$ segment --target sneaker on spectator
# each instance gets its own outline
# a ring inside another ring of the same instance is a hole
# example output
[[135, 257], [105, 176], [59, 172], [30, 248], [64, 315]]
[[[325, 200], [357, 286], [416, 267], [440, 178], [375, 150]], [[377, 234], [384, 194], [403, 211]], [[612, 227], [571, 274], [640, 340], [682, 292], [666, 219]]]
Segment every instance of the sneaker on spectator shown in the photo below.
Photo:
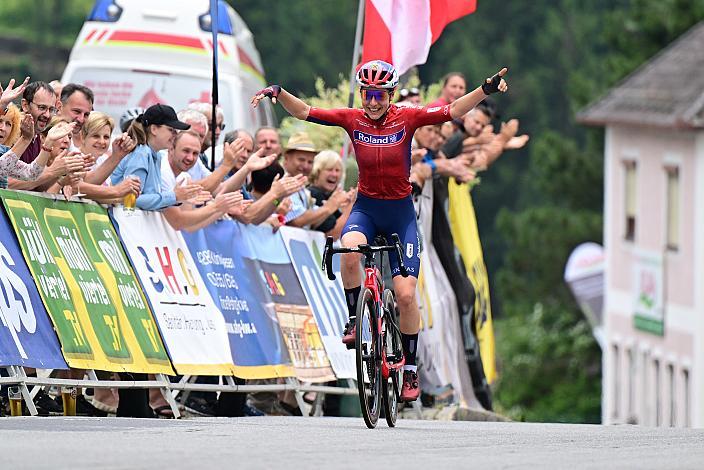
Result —
[[419, 382], [417, 372], [408, 370], [404, 370], [403, 379], [403, 384], [401, 394], [401, 401], [408, 402], [416, 401], [420, 393]]
[[203, 416], [215, 416], [215, 411], [211, 405], [205, 400], [201, 398], [197, 397], [190, 397], [186, 400], [185, 407], [186, 411], [196, 415]]
[[37, 410], [38, 414], [43, 416], [47, 416], [51, 414], [62, 414], [63, 410], [61, 403], [56, 401], [43, 390], [40, 389], [38, 393], [34, 396], [34, 403]]
[[108, 404], [102, 402], [93, 397], [90, 401], [93, 407], [94, 407], [98, 410], [107, 414], [113, 414], [113, 415], [117, 413], [117, 406], [112, 406]]
[[244, 416], [250, 416], [248, 417], [259, 416], [265, 416], [264, 412], [255, 407], [250, 405], [249, 403], [245, 403], [243, 406], [243, 410]]
[[104, 411], [98, 409], [88, 402], [84, 395], [81, 394], [76, 396], [76, 416], [83, 416], [106, 417], [108, 413]]
[[294, 406], [284, 402], [279, 402], [280, 407], [282, 408], [292, 416], [302, 416], [302, 412], [298, 406]]
[[265, 406], [257, 405], [258, 408], [262, 411], [268, 416], [292, 416], [292, 414], [282, 406], [278, 399], [277, 401], [269, 403]]

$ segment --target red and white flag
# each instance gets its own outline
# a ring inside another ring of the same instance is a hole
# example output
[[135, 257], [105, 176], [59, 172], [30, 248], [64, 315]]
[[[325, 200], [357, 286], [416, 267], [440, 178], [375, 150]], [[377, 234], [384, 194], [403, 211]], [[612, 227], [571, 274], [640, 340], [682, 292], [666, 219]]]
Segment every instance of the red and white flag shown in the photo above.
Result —
[[463, 16], [473, 13], [476, 9], [476, 0], [366, 0], [362, 62], [379, 59], [393, 64], [401, 75], [414, 65], [426, 63], [430, 47], [438, 38], [447, 24]]

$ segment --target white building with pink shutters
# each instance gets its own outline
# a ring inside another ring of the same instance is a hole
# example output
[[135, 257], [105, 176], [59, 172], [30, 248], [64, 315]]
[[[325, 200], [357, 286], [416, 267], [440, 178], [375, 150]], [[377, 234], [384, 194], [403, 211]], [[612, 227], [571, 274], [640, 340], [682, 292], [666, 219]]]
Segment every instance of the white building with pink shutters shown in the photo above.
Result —
[[605, 127], [604, 184], [604, 244], [606, 252], [605, 273], [602, 423], [634, 423], [650, 426], [704, 427], [704, 22], [700, 22], [578, 115], [578, 122]]

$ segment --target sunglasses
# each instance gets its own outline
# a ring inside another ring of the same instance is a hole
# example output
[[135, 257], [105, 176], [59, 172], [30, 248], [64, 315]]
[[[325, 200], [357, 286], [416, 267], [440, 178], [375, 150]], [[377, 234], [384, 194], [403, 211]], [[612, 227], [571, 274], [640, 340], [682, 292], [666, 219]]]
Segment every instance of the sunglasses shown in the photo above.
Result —
[[386, 101], [389, 97], [389, 91], [382, 89], [361, 89], [361, 96], [363, 101], [368, 102], [374, 99], [378, 102]]

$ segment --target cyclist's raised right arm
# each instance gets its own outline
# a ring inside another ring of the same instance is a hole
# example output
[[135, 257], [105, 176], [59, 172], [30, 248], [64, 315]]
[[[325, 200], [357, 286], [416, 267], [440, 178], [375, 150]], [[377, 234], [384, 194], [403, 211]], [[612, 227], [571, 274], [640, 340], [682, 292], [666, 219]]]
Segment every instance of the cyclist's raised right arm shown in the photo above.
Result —
[[270, 85], [255, 94], [251, 101], [252, 106], [256, 107], [263, 98], [268, 97], [274, 102], [280, 101], [285, 110], [294, 117], [301, 120], [306, 120], [310, 110], [310, 106], [292, 94], [288, 92], [278, 85]]
[[280, 101], [282, 105], [293, 117], [315, 123], [328, 126], [337, 126], [348, 127], [353, 116], [350, 108], [332, 109], [326, 109], [313, 107], [277, 85], [271, 85], [256, 93], [251, 101], [253, 107], [256, 107], [263, 98], [269, 97], [273, 103]]
[[300, 120], [306, 120], [309, 114], [311, 107], [303, 101], [297, 97], [283, 89], [282, 88], [278, 98], [281, 104], [288, 113]]

